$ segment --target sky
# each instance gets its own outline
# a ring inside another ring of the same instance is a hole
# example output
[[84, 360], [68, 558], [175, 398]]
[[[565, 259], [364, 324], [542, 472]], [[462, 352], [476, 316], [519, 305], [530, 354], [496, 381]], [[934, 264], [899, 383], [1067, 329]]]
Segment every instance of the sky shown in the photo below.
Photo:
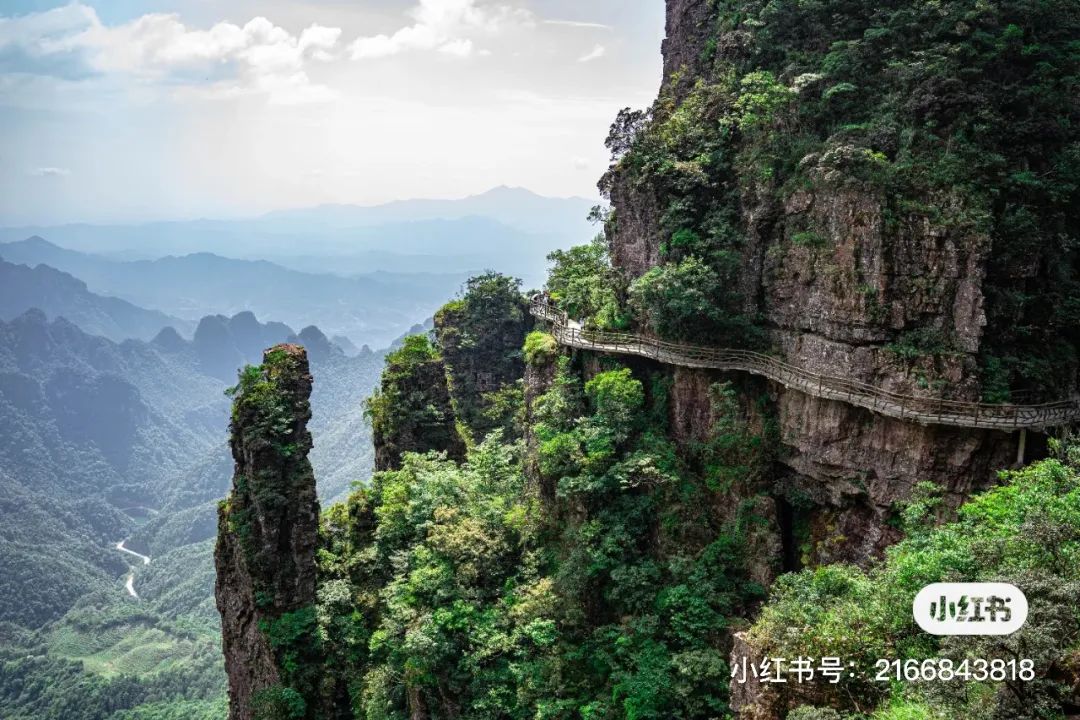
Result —
[[660, 83], [664, 0], [169, 0], [83, 0], [66, 4], [37, 0], [0, 0], [0, 225], [124, 222], [169, 219], [250, 217], [276, 209], [332, 203], [374, 204], [398, 199], [464, 197], [499, 185], [522, 186], [544, 195], [596, 197], [596, 181], [608, 165], [603, 140], [619, 108], [648, 106]]

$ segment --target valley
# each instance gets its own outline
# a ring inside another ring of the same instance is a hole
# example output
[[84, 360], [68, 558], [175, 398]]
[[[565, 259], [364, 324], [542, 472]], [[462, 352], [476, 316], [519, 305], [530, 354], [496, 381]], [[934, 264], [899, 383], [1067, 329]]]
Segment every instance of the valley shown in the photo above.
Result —
[[[64, 318], [68, 313], [98, 330], [93, 317], [69, 312], [64, 296], [50, 307], [54, 320], [35, 308], [50, 296], [44, 285], [23, 285], [16, 303], [9, 295], [2, 308], [14, 318], [0, 324], [0, 473], [5, 499], [0, 502], [0, 566], [4, 579], [0, 593], [0, 657], [9, 662], [8, 676], [39, 685], [44, 694], [29, 696], [0, 680], [0, 705], [4, 718], [69, 717], [53, 707], [68, 690], [56, 673], [77, 676], [107, 697], [134, 681], [141, 690], [122, 702], [131, 707], [154, 695], [192, 704], [199, 712], [219, 705], [222, 691], [217, 614], [212, 603], [212, 553], [217, 501], [224, 493], [229, 464], [224, 443], [228, 421], [226, 390], [243, 364], [258, 359], [264, 346], [291, 340], [307, 343], [322, 374], [315, 420], [325, 431], [317, 461], [325, 479], [321, 493], [330, 500], [370, 474], [371, 453], [359, 452], [369, 432], [363, 420], [363, 397], [376, 382], [382, 354], [366, 350], [351, 358], [313, 326], [298, 334], [282, 323], [261, 323], [250, 313], [201, 319], [189, 341], [169, 327], [147, 340], [128, 339], [119, 343], [86, 333]], [[79, 307], [99, 300], [83, 289]], [[60, 273], [40, 264], [38, 272]]]
[[[227, 492], [230, 462], [225, 442], [229, 423], [227, 388], [235, 384], [239, 368], [259, 361], [265, 348], [289, 341], [304, 344], [318, 378], [312, 397], [312, 427], [319, 439], [310, 457], [319, 474], [319, 497], [328, 504], [342, 499], [372, 474], [373, 454], [363, 403], [379, 382], [385, 347], [418, 330], [473, 268], [497, 258], [495, 235], [511, 232], [497, 220], [475, 217], [484, 201], [454, 210], [454, 202], [429, 205], [427, 222], [407, 208], [375, 211], [370, 223], [345, 210], [318, 210], [325, 222], [299, 214], [276, 218], [265, 227], [315, 227], [323, 245], [306, 241], [305, 252], [343, 252], [357, 222], [373, 240], [343, 255], [280, 256], [280, 264], [217, 256], [191, 246], [199, 254], [131, 260], [86, 228], [55, 233], [78, 248], [97, 248], [110, 254], [68, 249], [40, 237], [17, 237], [0, 248], [0, 423], [6, 430], [0, 438], [0, 660], [10, 664], [0, 682], [0, 715], [15, 720], [68, 717], [64, 704], [72, 699], [69, 681], [86, 685], [82, 716], [106, 717], [106, 707], [153, 709], [158, 703], [217, 720], [223, 691], [218, 614], [213, 605], [213, 548], [219, 499]], [[540, 263], [552, 240], [534, 241], [524, 236], [499, 245], [507, 262]], [[536, 232], [556, 224], [544, 200], [523, 194], [539, 208], [518, 218]], [[450, 232], [471, 233], [448, 253], [427, 237]], [[378, 244], [394, 251], [388, 270], [367, 271], [370, 260], [388, 257]], [[489, 202], [487, 212], [498, 212], [501, 203]], [[105, 234], [133, 237], [112, 227]], [[392, 232], [378, 220], [399, 223]], [[187, 229], [167, 237], [193, 237]]]

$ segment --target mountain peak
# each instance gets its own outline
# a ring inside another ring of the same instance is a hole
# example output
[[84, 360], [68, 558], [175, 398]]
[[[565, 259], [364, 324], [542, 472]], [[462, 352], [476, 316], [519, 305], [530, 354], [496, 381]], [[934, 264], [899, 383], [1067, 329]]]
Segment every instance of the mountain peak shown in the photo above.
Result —
[[[231, 702], [230, 717], [236, 720], [254, 720], [252, 699], [280, 685], [279, 677], [289, 677], [278, 670], [276, 644], [271, 645], [269, 631], [258, 629], [314, 604], [316, 587], [315, 551], [318, 544], [319, 511], [314, 474], [308, 456], [313, 441], [307, 425], [311, 418], [312, 378], [305, 349], [285, 343], [265, 352], [255, 380], [246, 372], [234, 396], [230, 443], [236, 467], [229, 500], [219, 509], [218, 539], [215, 554], [217, 604], [221, 610], [223, 643]], [[314, 624], [296, 636], [303, 647], [312, 647]], [[301, 663], [314, 662], [313, 654], [305, 653], [296, 657]], [[311, 694], [301, 702], [313, 703]]]
[[335, 352], [344, 353], [341, 349], [332, 343], [327, 337], [318, 327], [313, 325], [305, 327], [301, 330], [297, 337], [300, 342], [307, 350], [313, 358], [320, 359], [327, 357]]
[[27, 248], [36, 249], [51, 249], [58, 250], [63, 249], [59, 246], [50, 242], [38, 235], [33, 235], [23, 240], [7, 243], [10, 245], [20, 245]]
[[466, 198], [463, 200], [477, 199], [481, 198], [486, 199], [524, 201], [542, 201], [575, 200], [582, 199], [575, 197], [561, 197], [542, 194], [521, 186], [513, 186], [502, 184], [488, 190]]
[[511, 186], [503, 184], [499, 185], [479, 194], [479, 196], [486, 196], [507, 195], [511, 194], [516, 195], [527, 195], [540, 197], [540, 195], [526, 188], [519, 186]]
[[15, 319], [16, 322], [33, 325], [43, 326], [48, 324], [48, 319], [44, 311], [36, 307], [31, 307]]
[[186, 342], [174, 328], [170, 326], [166, 326], [151, 340], [152, 344], [169, 352], [177, 352], [181, 350], [186, 346]]

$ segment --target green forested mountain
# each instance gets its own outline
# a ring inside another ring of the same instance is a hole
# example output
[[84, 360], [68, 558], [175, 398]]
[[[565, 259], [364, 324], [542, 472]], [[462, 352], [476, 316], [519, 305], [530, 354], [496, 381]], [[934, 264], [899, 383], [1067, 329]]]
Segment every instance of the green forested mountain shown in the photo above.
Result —
[[[205, 253], [128, 262], [64, 250], [37, 238], [0, 247], [15, 258], [48, 260], [101, 290], [199, 322], [190, 340], [167, 328], [148, 341], [109, 342], [34, 309], [0, 325], [0, 713], [5, 719], [461, 720], [1068, 720], [1080, 709], [1080, 438], [1065, 422], [1080, 406], [1080, 14], [1075, 0], [838, 0], [668, 0], [663, 82], [651, 107], [620, 112], [606, 142], [612, 161], [599, 186], [609, 204], [589, 214], [602, 228], [594, 242], [554, 253], [542, 294], [526, 298], [520, 281], [492, 271], [471, 279], [449, 300], [456, 276], [318, 275]], [[915, 627], [911, 598], [927, 583], [1012, 582], [1031, 602], [1027, 624], [1008, 637], [936, 637]], [[738, 667], [778, 659], [840, 660], [836, 681], [739, 682]], [[276, 319], [389, 341], [421, 316], [433, 319], [383, 353], [348, 357], [317, 328], [259, 323], [249, 306]], [[348, 242], [351, 223], [402, 208], [322, 208], [329, 243]], [[459, 218], [476, 249], [491, 246], [492, 223]], [[304, 226], [314, 215], [300, 211], [266, 218], [265, 225]], [[920, 674], [881, 675], [880, 659]]]
[[[135, 506], [166, 507], [176, 489], [172, 483], [179, 472], [220, 445], [223, 405], [218, 384], [186, 364], [135, 341], [120, 345], [85, 334], [63, 319], [48, 322], [42, 313], [33, 311], [0, 326], [0, 412], [5, 430], [0, 448], [9, 504], [5, 514], [6, 556], [1, 617], [33, 627], [59, 617], [78, 596], [112, 582], [127, 566], [112, 546], [129, 533], [135, 524], [121, 509]], [[81, 572], [42, 572], [42, 568], [76, 561], [90, 564]], [[220, 493], [220, 486], [188, 488], [208, 500]], [[14, 499], [30, 495], [29, 507], [40, 506], [42, 515], [30, 515]]]
[[[736, 385], [720, 381], [707, 389], [714, 414], [703, 443], [683, 444], [672, 438], [667, 413], [673, 388], [662, 368], [561, 350], [550, 334], [522, 331], [463, 354], [526, 359], [523, 394], [506, 394], [517, 385], [509, 375], [487, 394], [455, 396], [449, 406], [430, 378], [432, 366], [455, 378], [452, 359], [463, 351], [418, 336], [389, 358], [381, 392], [370, 405], [383, 468], [370, 484], [324, 512], [320, 531], [286, 523], [292, 548], [279, 559], [304, 562], [296, 548], [318, 544], [316, 589], [303, 599], [278, 586], [273, 604], [250, 594], [261, 634], [234, 636], [225, 661], [230, 676], [255, 677], [257, 693], [233, 704], [234, 718], [533, 718], [712, 718], [730, 712], [731, 646], [759, 657], [844, 657], [870, 671], [879, 656], [918, 661], [931, 657], [1031, 658], [1038, 671], [1025, 681], [903, 685], [874, 683], [871, 673], [834, 685], [765, 689], [753, 704], [760, 716], [824, 720], [1060, 717], [1072, 704], [1080, 620], [1076, 613], [1080, 571], [1074, 559], [1080, 538], [1080, 465], [1073, 445], [1053, 441], [1054, 457], [1003, 477], [1003, 486], [974, 498], [943, 526], [942, 489], [928, 483], [900, 510], [907, 539], [867, 569], [835, 563], [782, 576], [767, 588], [759, 542], [769, 532], [763, 496], [749, 492], [775, 461], [775, 427], [754, 425], [738, 408]], [[960, 579], [1017, 583], [1028, 592], [1032, 616], [1020, 634], [1004, 639], [935, 639], [912, 628], [910, 600], [926, 583]], [[280, 440], [304, 429], [304, 417], [279, 413], [292, 377], [264, 366], [236, 396], [246, 407], [244, 447], [266, 447], [258, 462], [235, 476], [251, 502], [290, 508], [311, 480], [291, 473], [294, 449]], [[496, 327], [514, 317], [513, 283], [488, 276], [474, 281], [465, 296], [437, 315], [435, 337], [458, 337], [470, 327]], [[237, 603], [255, 588], [282, 581], [262, 563], [263, 585], [239, 583], [235, 567], [218, 565], [218, 590]], [[475, 443], [457, 410], [469, 402], [472, 418], [509, 408], [509, 423]], [[428, 441], [458, 431], [468, 456], [450, 459]], [[218, 544], [246, 536], [240, 515], [222, 517]], [[273, 680], [261, 674], [263, 652], [278, 662]], [[273, 551], [256, 543], [243, 552]], [[277, 478], [272, 489], [256, 478]]]
[[[290, 525], [287, 511], [310, 497], [304, 406], [302, 371], [273, 361], [249, 372], [235, 399], [234, 443], [253, 450], [237, 458], [232, 495], [219, 516], [217, 586], [234, 720], [273, 718], [636, 720], [738, 718], [745, 720], [1065, 720], [1080, 708], [1079, 460], [1071, 430], [1015, 416], [1013, 432], [979, 422], [893, 415], [821, 390], [824, 379], [840, 378], [906, 405], [1015, 411], [1011, 403], [1076, 400], [1080, 347], [1075, 301], [1078, 284], [1080, 106], [1077, 102], [1079, 13], [1074, 2], [725, 2], [669, 0], [664, 81], [653, 107], [620, 113], [608, 140], [613, 165], [600, 184], [612, 206], [596, 210], [605, 232], [595, 243], [554, 254], [538, 327], [520, 314], [527, 301], [511, 279], [484, 275], [436, 314], [432, 336], [409, 338], [391, 355], [370, 406], [379, 473], [343, 503], [325, 509], [317, 533], [304, 513]], [[918, 588], [937, 581], [1009, 581], [1029, 593], [1032, 614], [1022, 630], [1003, 638], [936, 638], [915, 628], [910, 605]], [[839, 657], [849, 676], [797, 687], [735, 682], [732, 669], [775, 656]], [[877, 658], [911, 664], [1031, 661], [1022, 674], [874, 681]], [[792, 374], [729, 370], [737, 362], [705, 362], [723, 350], [758, 351], [753, 357]], [[819, 376], [816, 388], [789, 379]]]
[[[259, 323], [252, 314], [204, 318], [190, 342], [168, 328], [150, 342], [131, 340], [120, 343], [89, 335], [63, 318], [50, 321], [36, 309], [0, 326], [0, 508], [0, 716], [6, 718], [122, 718], [221, 717], [223, 685], [217, 612], [213, 603], [212, 541], [217, 500], [226, 491], [229, 472], [225, 443], [229, 409], [223, 390], [235, 381], [237, 367], [258, 357], [264, 346], [289, 339], [307, 343], [321, 378], [315, 405], [316, 426], [326, 431], [315, 460], [325, 479], [321, 492], [329, 499], [370, 474], [371, 453], [352, 449], [370, 445], [361, 402], [377, 379], [381, 357], [369, 352], [349, 359], [314, 326], [298, 334], [280, 323]], [[152, 557], [149, 564], [114, 547], [126, 538], [125, 547]]]
[[32, 267], [9, 263], [0, 258], [0, 320], [11, 320], [32, 308], [41, 309], [51, 318], [63, 317], [71, 321], [89, 334], [102, 336], [118, 342], [130, 338], [149, 340], [165, 327], [174, 327], [189, 335], [186, 322], [157, 311], [149, 311], [117, 298], [100, 296], [90, 292], [84, 283], [69, 275], [43, 264]]
[[[146, 568], [176, 584], [187, 597], [165, 604], [158, 599], [177, 590], [144, 585], [139, 567], [137, 601], [123, 587], [130, 563], [142, 563], [114, 547], [151, 514], [165, 516], [188, 503], [209, 500], [221, 493], [220, 479], [192, 474], [187, 468], [219, 451], [224, 408], [219, 382], [203, 374], [192, 363], [140, 341], [114, 342], [85, 334], [63, 318], [49, 322], [40, 311], [33, 311], [0, 326], [0, 364], [3, 368], [0, 396], [0, 421], [6, 430], [0, 455], [4, 487], [0, 624], [5, 628], [0, 650], [5, 662], [0, 677], [0, 707], [5, 717], [108, 717], [116, 710], [162, 698], [216, 698], [221, 688], [215, 636], [216, 619], [205, 603], [209, 590], [205, 570], [199, 575], [167, 555]], [[189, 546], [186, 552], [200, 564], [198, 546]], [[178, 478], [202, 480], [180, 487]]]

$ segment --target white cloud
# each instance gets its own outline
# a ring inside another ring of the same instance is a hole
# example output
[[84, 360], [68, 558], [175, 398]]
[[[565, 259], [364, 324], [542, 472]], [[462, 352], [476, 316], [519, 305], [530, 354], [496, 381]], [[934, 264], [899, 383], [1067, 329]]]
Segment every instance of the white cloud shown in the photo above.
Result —
[[92, 8], [77, 4], [72, 4], [50, 10], [16, 17], [0, 17], [0, 73], [8, 74], [45, 75], [74, 79], [92, 74], [94, 70], [88, 66], [88, 59], [83, 48], [68, 45], [69, 41], [98, 22], [96, 14]]
[[597, 29], [610, 30], [611, 26], [606, 24], [591, 22], [554, 19], [543, 20], [543, 24], [550, 25], [587, 29]]
[[76, 3], [58, 9], [11, 18], [0, 18], [0, 57], [12, 57], [16, 60], [0, 65], [0, 71], [73, 78], [97, 74], [127, 74], [149, 83], [158, 82], [208, 96], [265, 93], [275, 102], [300, 102], [327, 98], [330, 90], [312, 83], [304, 70], [308, 62], [331, 60], [342, 30], [313, 24], [297, 36], [259, 16], [241, 26], [223, 21], [207, 29], [188, 29], [176, 14], [148, 14], [117, 26], [103, 25], [93, 8]]
[[606, 49], [603, 45], [597, 44], [591, 51], [578, 59], [578, 62], [585, 63], [600, 59], [606, 55]]
[[57, 167], [39, 167], [29, 170], [29, 175], [37, 177], [49, 177], [53, 178], [70, 176], [71, 172], [69, 169]]
[[312, 24], [301, 33], [298, 43], [298, 49], [303, 53], [309, 53], [313, 59], [323, 62], [327, 62], [333, 59], [332, 51], [337, 44], [342, 32], [341, 28], [333, 28]]
[[439, 52], [459, 57], [468, 57], [473, 53], [474, 47], [472, 40], [462, 38], [445, 43], [438, 48]]
[[488, 53], [484, 51], [475, 52], [474, 38], [495, 35], [510, 27], [534, 24], [533, 16], [529, 11], [502, 5], [481, 5], [475, 0], [421, 0], [407, 13], [415, 22], [398, 30], [391, 35], [383, 34], [359, 37], [349, 47], [352, 58], [357, 60], [385, 57], [408, 51], [434, 51], [459, 57]]

